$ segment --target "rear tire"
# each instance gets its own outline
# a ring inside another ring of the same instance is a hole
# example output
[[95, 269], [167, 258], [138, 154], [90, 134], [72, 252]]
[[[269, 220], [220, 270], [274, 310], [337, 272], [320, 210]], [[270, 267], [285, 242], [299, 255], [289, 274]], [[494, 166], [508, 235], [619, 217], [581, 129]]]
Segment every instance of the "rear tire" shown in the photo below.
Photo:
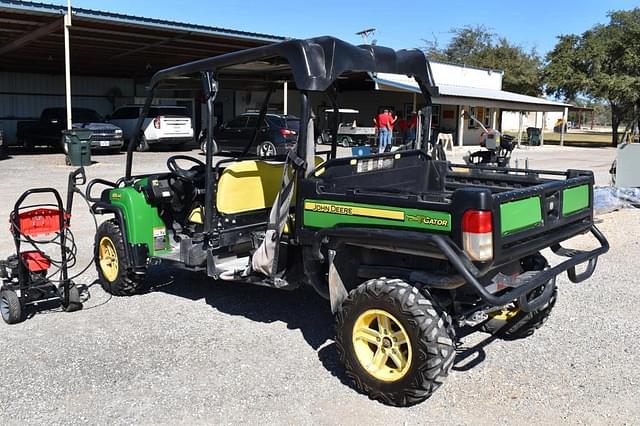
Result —
[[16, 292], [12, 290], [2, 290], [0, 293], [0, 313], [6, 324], [16, 324], [24, 321], [25, 317], [19, 298]]
[[351, 292], [336, 315], [336, 348], [347, 375], [356, 389], [374, 399], [392, 406], [410, 406], [424, 401], [440, 386], [452, 366], [455, 355], [455, 334], [449, 315], [426, 295], [420, 293], [418, 289], [399, 279], [380, 278], [365, 282]]
[[109, 220], [100, 225], [95, 236], [94, 257], [100, 283], [103, 289], [110, 294], [117, 296], [130, 296], [143, 292], [146, 288], [144, 274], [135, 274], [130, 271], [129, 259], [125, 256], [125, 240], [121, 229], [115, 220]]
[[257, 149], [257, 155], [260, 157], [272, 157], [277, 155], [277, 151], [275, 146], [272, 142], [268, 141], [263, 141], [265, 142], [260, 143]]

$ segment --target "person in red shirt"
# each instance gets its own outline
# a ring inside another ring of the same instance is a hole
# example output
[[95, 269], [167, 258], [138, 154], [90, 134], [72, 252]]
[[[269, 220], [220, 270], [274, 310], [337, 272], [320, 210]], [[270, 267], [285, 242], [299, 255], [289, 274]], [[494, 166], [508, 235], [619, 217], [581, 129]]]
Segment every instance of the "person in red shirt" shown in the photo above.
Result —
[[381, 153], [385, 151], [387, 145], [390, 145], [391, 139], [391, 134], [392, 118], [387, 108], [383, 112], [378, 114], [376, 118], [372, 119], [378, 131], [379, 139], [379, 143], [378, 152]]

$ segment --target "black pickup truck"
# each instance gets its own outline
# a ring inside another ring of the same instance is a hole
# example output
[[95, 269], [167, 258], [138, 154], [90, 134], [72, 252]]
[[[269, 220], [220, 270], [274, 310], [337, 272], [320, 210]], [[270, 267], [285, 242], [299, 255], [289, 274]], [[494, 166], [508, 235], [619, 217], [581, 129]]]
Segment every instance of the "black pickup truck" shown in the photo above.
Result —
[[[19, 122], [17, 126], [17, 138], [25, 148], [30, 149], [39, 146], [62, 147], [62, 141], [61, 132], [66, 129], [66, 108], [48, 108], [43, 110], [39, 120]], [[91, 143], [92, 150], [110, 150], [119, 151], [123, 145], [122, 130], [116, 126], [108, 123], [94, 110], [85, 108], [72, 108], [72, 127], [92, 130]]]

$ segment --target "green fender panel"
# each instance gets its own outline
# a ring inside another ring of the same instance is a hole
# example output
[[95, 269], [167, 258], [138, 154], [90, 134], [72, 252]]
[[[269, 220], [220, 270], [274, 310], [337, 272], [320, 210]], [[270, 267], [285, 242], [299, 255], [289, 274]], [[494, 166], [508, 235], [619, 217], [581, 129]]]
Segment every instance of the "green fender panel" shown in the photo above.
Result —
[[148, 204], [143, 194], [133, 187], [111, 189], [109, 197], [112, 205], [120, 207], [122, 210], [125, 222], [127, 240], [131, 244], [143, 244], [147, 245], [149, 251], [149, 255], [152, 256], [170, 251], [170, 247], [166, 233], [166, 227], [159, 215], [157, 208]]

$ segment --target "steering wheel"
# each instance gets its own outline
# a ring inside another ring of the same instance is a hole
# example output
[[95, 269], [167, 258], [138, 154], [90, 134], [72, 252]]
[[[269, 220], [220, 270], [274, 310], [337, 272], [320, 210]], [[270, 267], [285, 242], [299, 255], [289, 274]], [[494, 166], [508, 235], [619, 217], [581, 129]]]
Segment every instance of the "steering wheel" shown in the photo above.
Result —
[[[184, 155], [175, 155], [167, 159], [167, 167], [172, 174], [185, 181], [194, 182], [198, 181], [204, 178], [206, 165], [198, 159]], [[179, 166], [178, 166], [177, 161], [186, 161], [196, 164], [188, 170]]]

